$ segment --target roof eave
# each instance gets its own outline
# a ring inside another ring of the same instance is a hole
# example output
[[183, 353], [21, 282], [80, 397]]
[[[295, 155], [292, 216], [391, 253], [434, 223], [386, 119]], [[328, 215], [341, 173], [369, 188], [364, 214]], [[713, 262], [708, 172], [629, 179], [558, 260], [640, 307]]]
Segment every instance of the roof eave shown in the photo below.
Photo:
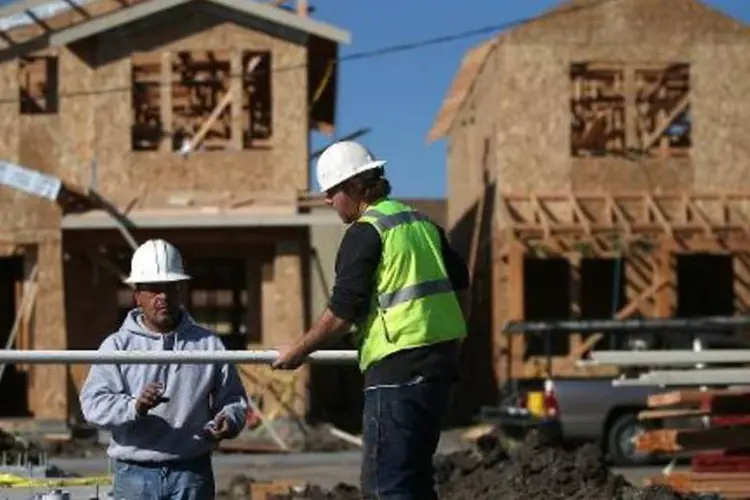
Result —
[[[116, 28], [171, 8], [194, 1], [195, 0], [151, 0], [95, 18], [76, 26], [64, 29], [59, 32], [49, 35], [49, 46], [55, 46], [66, 45]], [[349, 32], [326, 23], [297, 15], [272, 6], [245, 0], [205, 0], [206, 2], [221, 6], [259, 18], [264, 21], [323, 38], [339, 43], [351, 43], [351, 36]]]

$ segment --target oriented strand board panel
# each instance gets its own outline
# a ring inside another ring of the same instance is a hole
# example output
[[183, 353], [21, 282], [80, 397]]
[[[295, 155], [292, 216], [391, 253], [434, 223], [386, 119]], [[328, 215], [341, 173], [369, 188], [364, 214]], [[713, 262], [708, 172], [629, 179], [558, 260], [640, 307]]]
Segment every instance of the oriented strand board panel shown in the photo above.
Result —
[[[59, 133], [58, 118], [52, 115], [15, 116], [20, 131], [14, 154], [0, 157], [38, 171], [55, 175], [57, 157], [56, 141]], [[40, 230], [56, 231], [59, 227], [59, 217], [57, 206], [48, 200], [34, 196], [22, 191], [0, 185], [0, 208], [0, 223], [0, 233], [17, 235], [21, 230], [36, 240], [35, 233]]]
[[494, 73], [485, 73], [482, 78], [494, 79], [500, 93], [499, 102], [495, 108], [497, 139], [499, 188], [507, 191], [537, 189], [556, 190], [570, 188], [571, 164], [568, 143], [569, 139], [568, 82], [566, 68], [566, 59], [556, 47], [539, 44], [535, 45], [516, 45], [500, 44], [491, 57], [498, 58], [498, 70]]
[[750, 144], [747, 139], [747, 125], [750, 121], [750, 62], [746, 56], [750, 47], [750, 35], [746, 40], [734, 43], [718, 44], [700, 43], [693, 48], [694, 91], [693, 95], [694, 133], [695, 146], [692, 155], [695, 166], [695, 190], [741, 190], [745, 188], [750, 177]]
[[[41, 244], [38, 248], [39, 282], [40, 292], [35, 305], [33, 338], [31, 348], [39, 350], [63, 350], [67, 348], [66, 325], [66, 317], [64, 301], [61, 239]], [[32, 370], [32, 383], [29, 397], [31, 410], [37, 419], [61, 420], [68, 418], [68, 366], [50, 363], [49, 365], [35, 365]], [[86, 300], [83, 296], [78, 300]]]
[[[466, 93], [464, 104], [456, 115], [453, 124], [453, 133], [448, 150], [448, 178], [447, 187], [449, 203], [447, 208], [446, 227], [451, 227], [459, 221], [475, 203], [483, 188], [484, 181], [492, 182], [496, 176], [498, 151], [497, 146], [497, 132], [495, 126], [496, 117], [494, 113], [487, 113], [485, 109], [492, 109], [499, 104], [500, 95], [499, 88], [491, 78], [477, 78]], [[480, 69], [478, 74], [496, 74], [498, 61], [490, 51]]]
[[[0, 63], [0, 158], [7, 161], [18, 162], [19, 136], [20, 127], [18, 95], [18, 80], [17, 76], [18, 68], [18, 63], [14, 60]], [[0, 233], [9, 231], [16, 223], [16, 215], [11, 209], [21, 198], [23, 194], [4, 186], [0, 186]]]
[[[646, 189], [682, 190], [736, 187], [746, 175], [740, 165], [747, 164], [747, 146], [743, 140], [748, 106], [746, 85], [748, 65], [744, 57], [750, 33], [746, 26], [694, 0], [614, 0], [607, 2], [577, 0], [564, 3], [539, 20], [505, 32], [498, 39], [498, 45], [489, 55], [450, 130], [448, 162], [449, 220], [455, 222], [470, 205], [466, 189], [481, 167], [475, 150], [484, 133], [482, 122], [494, 125], [499, 189], [506, 191], [521, 190], [569, 190]], [[690, 95], [693, 146], [688, 156], [679, 158], [629, 159], [613, 157], [575, 158], [570, 154], [570, 64], [587, 61], [624, 62], [638, 64], [684, 62], [690, 65]], [[493, 92], [477, 92], [484, 85], [492, 86]]]
[[[670, 42], [666, 46], [683, 46], [698, 42], [716, 42], [730, 40], [738, 35], [747, 34], [748, 28], [741, 23], [708, 6], [699, 0], [573, 0], [564, 2], [557, 8], [542, 16], [540, 20], [528, 23], [507, 32], [502, 36], [510, 42], [539, 43], [562, 46], [566, 45], [589, 46], [611, 44], [610, 53], [614, 55], [614, 45], [618, 45], [617, 52], [623, 46], [642, 43], [652, 38]], [[655, 58], [664, 48], [654, 47], [651, 52]]]
[[103, 35], [99, 42], [98, 59], [102, 65], [97, 69], [96, 81], [98, 88], [127, 89], [131, 83], [130, 51], [230, 50], [237, 47], [246, 50], [272, 50], [272, 80], [272, 113], [274, 132], [267, 150], [196, 152], [186, 158], [175, 152], [130, 152], [131, 96], [129, 91], [103, 93], [95, 97], [96, 109], [106, 109], [108, 113], [97, 113], [95, 121], [97, 132], [96, 156], [99, 163], [99, 182], [104, 195], [122, 190], [125, 185], [135, 194], [153, 185], [168, 186], [175, 190], [231, 190], [238, 186], [250, 191], [293, 189], [305, 190], [308, 184], [307, 151], [307, 89], [306, 72], [302, 70], [276, 71], [291, 66], [305, 67], [307, 53], [305, 47], [275, 38], [207, 12], [191, 4], [180, 8], [180, 23], [174, 23], [174, 15], [157, 15], [132, 28]]
[[107, 113], [94, 107], [95, 99], [96, 46], [94, 41], [87, 40], [61, 49], [59, 57], [60, 87], [60, 130], [65, 134], [59, 138], [58, 175], [69, 182], [84, 186], [91, 182], [91, 163], [95, 156], [95, 142], [96, 128], [95, 115], [106, 117]]
[[[263, 344], [269, 348], [275, 348], [290, 345], [304, 333], [305, 321], [305, 305], [303, 297], [302, 254], [305, 245], [301, 241], [289, 240], [277, 243], [274, 260], [263, 267], [262, 273], [262, 330], [264, 334]], [[307, 371], [305, 367], [302, 375], [297, 379], [296, 392], [302, 395], [306, 395]], [[294, 409], [299, 414], [303, 414], [305, 398], [295, 398]]]

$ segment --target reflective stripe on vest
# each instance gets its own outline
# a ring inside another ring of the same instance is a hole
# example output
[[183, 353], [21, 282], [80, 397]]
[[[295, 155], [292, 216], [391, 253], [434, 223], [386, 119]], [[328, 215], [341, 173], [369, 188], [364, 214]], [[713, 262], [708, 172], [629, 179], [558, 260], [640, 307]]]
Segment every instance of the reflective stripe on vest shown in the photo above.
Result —
[[360, 370], [365, 371], [374, 363], [396, 352], [435, 343], [462, 339], [466, 334], [466, 326], [459, 303], [442, 260], [439, 232], [428, 216], [402, 203], [387, 198], [373, 204], [359, 220], [372, 226], [377, 232], [383, 244], [380, 264], [376, 272], [375, 294], [369, 313], [357, 325], [357, 337]]
[[436, 280], [424, 282], [409, 286], [397, 291], [379, 295], [378, 302], [382, 309], [393, 307], [407, 301], [422, 298], [441, 293], [449, 292], [453, 290], [451, 281], [445, 278]]
[[[433, 295], [452, 291], [452, 284], [449, 279], [438, 279], [408, 286], [398, 291], [382, 294], [378, 296], [378, 304], [383, 309], [387, 309], [408, 301], [426, 297]], [[383, 233], [400, 225], [418, 221], [430, 221], [430, 218], [423, 214], [415, 211], [409, 212], [402, 212], [391, 215], [385, 215], [375, 210], [371, 209], [366, 211], [364, 215], [373, 218], [372, 224], [376, 226], [382, 234]]]
[[370, 209], [365, 212], [364, 215], [374, 218], [373, 224], [382, 232], [392, 229], [400, 225], [417, 221], [430, 221], [429, 217], [419, 212], [402, 212], [390, 215], [386, 215], [376, 210]]

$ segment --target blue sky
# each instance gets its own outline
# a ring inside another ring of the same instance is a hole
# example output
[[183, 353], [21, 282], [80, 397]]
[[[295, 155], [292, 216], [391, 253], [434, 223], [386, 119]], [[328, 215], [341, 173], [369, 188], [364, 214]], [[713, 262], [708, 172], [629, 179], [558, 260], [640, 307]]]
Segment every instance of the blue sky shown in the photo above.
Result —
[[[343, 62], [340, 69], [337, 133], [342, 135], [362, 127], [371, 127], [373, 131], [360, 139], [377, 155], [389, 161], [388, 174], [394, 188], [394, 195], [401, 197], [441, 197], [445, 195], [445, 141], [428, 145], [425, 138], [443, 98], [457, 70], [461, 58], [468, 48], [490, 37], [482, 36], [375, 58]], [[342, 47], [341, 55], [448, 34], [461, 32], [485, 26], [496, 25], [539, 14], [560, 2], [556, 0], [537, 0], [411, 1], [383, 0], [372, 2], [333, 0], [310, 0], [316, 9], [315, 17], [346, 29], [352, 33], [352, 44]], [[707, 0], [706, 3], [746, 22], [750, 22], [750, 0]], [[325, 137], [315, 136], [313, 148], [326, 144]]]

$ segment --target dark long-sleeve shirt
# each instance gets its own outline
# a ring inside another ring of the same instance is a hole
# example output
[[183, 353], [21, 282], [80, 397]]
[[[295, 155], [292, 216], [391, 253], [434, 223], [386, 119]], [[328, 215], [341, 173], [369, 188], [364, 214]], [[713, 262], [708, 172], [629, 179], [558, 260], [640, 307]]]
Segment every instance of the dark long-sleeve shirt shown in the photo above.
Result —
[[[337, 316], [352, 323], [357, 323], [363, 320], [369, 312], [375, 287], [376, 271], [382, 255], [382, 244], [379, 234], [370, 223], [354, 223], [347, 229], [340, 245], [335, 264], [336, 278], [329, 306], [332, 312]], [[387, 357], [370, 367], [365, 374], [365, 386], [405, 383], [421, 375], [426, 378], [447, 377], [453, 378], [457, 375], [458, 349], [458, 342], [448, 342], [398, 352]], [[455, 291], [465, 290], [469, 285], [469, 274], [464, 260], [451, 246], [447, 240], [444, 230], [438, 226], [441, 239], [442, 254], [448, 275]]]

